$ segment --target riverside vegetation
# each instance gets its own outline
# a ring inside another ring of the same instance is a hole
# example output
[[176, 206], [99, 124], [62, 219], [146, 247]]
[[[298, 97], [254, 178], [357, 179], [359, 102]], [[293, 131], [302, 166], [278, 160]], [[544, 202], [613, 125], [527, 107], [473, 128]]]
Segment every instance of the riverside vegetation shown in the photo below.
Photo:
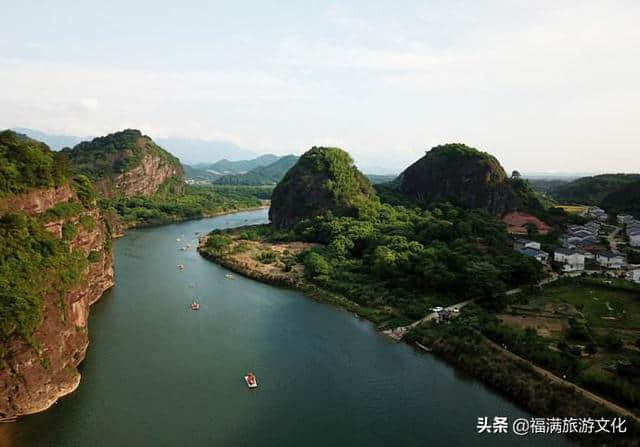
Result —
[[[135, 130], [125, 130], [57, 152], [52, 151], [44, 144], [11, 131], [0, 132], [0, 357], [4, 366], [1, 377], [8, 403], [0, 409], [0, 416], [8, 417], [44, 409], [58, 397], [74, 389], [79, 379], [75, 368], [82, 359], [88, 343], [84, 329], [89, 305], [113, 284], [112, 241], [113, 232], [128, 227], [171, 222], [263, 206], [271, 191], [271, 187], [213, 186], [200, 187], [184, 185], [180, 161]], [[57, 357], [48, 357], [42, 353], [54, 351]], [[50, 343], [62, 348], [51, 350]], [[36, 370], [41, 362], [43, 370]], [[25, 380], [22, 373], [30, 375]]]
[[[545, 275], [539, 262], [511, 250], [511, 241], [498, 214], [515, 205], [558, 223], [575, 219], [558, 209], [548, 210], [523, 179], [508, 179], [495, 159], [471, 148], [452, 145], [437, 148], [438, 159], [466, 159], [475, 186], [464, 191], [464, 203], [456, 204], [428, 200], [419, 183], [398, 186], [419, 174], [403, 175], [394, 184], [372, 187], [357, 170], [348, 154], [338, 148], [311, 148], [274, 189], [270, 214], [272, 224], [212, 232], [201, 240], [200, 253], [249, 277], [301, 289], [314, 297], [332, 302], [369, 319], [382, 329], [408, 324], [429, 314], [434, 305], [444, 306], [474, 298], [477, 304], [461, 310], [460, 317], [447, 324], [424, 323], [408, 333], [407, 339], [431, 346], [434, 352], [503, 392], [534, 413], [543, 416], [613, 415], [564, 385], [551, 383], [524, 364], [513, 360], [489, 343], [489, 339], [508, 345], [512, 351], [632, 409], [637, 407], [636, 378], [623, 385], [615, 385], [616, 377], [603, 374], [597, 377], [580, 360], [575, 346], [541, 337], [534, 328], [513, 329], [497, 317], [514, 305], [513, 298], [505, 293], [510, 288], [523, 287], [529, 300]], [[629, 421], [630, 434], [613, 440], [620, 445], [632, 445], [638, 433], [634, 421]], [[610, 337], [594, 333], [595, 350], [608, 352]], [[454, 198], [455, 191], [430, 192], [435, 198]], [[603, 437], [582, 438], [580, 442], [601, 444]], [[574, 318], [573, 325], [577, 327], [582, 321]], [[465, 188], [463, 178], [456, 187]], [[486, 176], [487, 169], [499, 171]]]
[[[6, 337], [16, 333], [29, 337], [42, 319], [43, 296], [51, 289], [63, 292], [79, 281], [89, 259], [75, 251], [70, 251], [68, 243], [77, 232], [77, 224], [65, 223], [62, 228], [62, 239], [57, 238], [44, 228], [49, 221], [77, 216], [98, 203], [105, 214], [110, 215], [126, 227], [172, 222], [262, 206], [270, 194], [272, 187], [218, 186], [182, 186], [182, 178], [169, 176], [151, 196], [130, 196], [123, 194], [108, 198], [100, 195], [94, 187], [94, 182], [108, 177], [112, 178], [139, 166], [144, 155], [139, 143], [141, 136], [138, 131], [127, 130], [77, 145], [73, 150], [51, 151], [45, 144], [10, 131], [0, 132], [0, 206], [4, 199], [39, 189], [58, 188], [70, 184], [79, 200], [59, 203], [36, 217], [23, 212], [0, 211], [0, 335]], [[178, 167], [178, 160], [151, 141], [145, 141], [145, 149]], [[90, 216], [83, 216], [78, 223], [88, 229], [97, 224]], [[108, 240], [104, 250], [110, 250], [112, 244]], [[180, 188], [173, 188], [176, 182], [180, 183]]]

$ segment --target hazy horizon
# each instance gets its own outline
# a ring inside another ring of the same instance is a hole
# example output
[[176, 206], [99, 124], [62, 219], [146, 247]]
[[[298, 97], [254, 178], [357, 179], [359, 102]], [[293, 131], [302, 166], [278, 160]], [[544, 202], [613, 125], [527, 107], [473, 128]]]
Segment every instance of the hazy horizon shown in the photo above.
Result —
[[137, 128], [154, 138], [223, 141], [259, 154], [300, 154], [314, 145], [339, 146], [350, 152], [360, 166], [377, 166], [397, 173], [438, 144], [458, 141], [496, 155], [507, 171], [550, 173], [640, 172], [640, 159], [630, 157], [639, 150], [640, 78], [640, 3], [630, 1], [536, 2], [375, 2], [325, 2], [307, 7], [297, 3], [188, 1], [181, 4], [143, 1], [133, 4], [119, 0], [105, 4], [15, 2], [4, 6], [0, 43], [0, 128], [26, 127], [60, 135], [101, 135], [126, 128]]

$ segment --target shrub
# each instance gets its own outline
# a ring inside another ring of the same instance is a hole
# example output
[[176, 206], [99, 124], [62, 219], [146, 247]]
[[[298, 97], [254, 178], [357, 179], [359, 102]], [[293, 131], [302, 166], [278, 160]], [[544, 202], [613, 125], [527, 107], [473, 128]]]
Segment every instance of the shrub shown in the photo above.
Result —
[[278, 257], [278, 253], [272, 250], [264, 250], [258, 254], [257, 259], [260, 262], [264, 264], [271, 264], [277, 261]]
[[87, 231], [93, 231], [95, 228], [95, 221], [92, 216], [88, 215], [84, 215], [80, 217], [79, 221], [82, 227]]
[[327, 276], [331, 274], [332, 270], [331, 266], [324, 257], [319, 253], [315, 251], [311, 251], [305, 256], [304, 261], [305, 271], [308, 276], [315, 277], [325, 275]]
[[66, 241], [68, 241], [72, 239], [76, 236], [77, 232], [77, 226], [72, 223], [65, 223], [62, 227], [62, 239]]
[[219, 234], [213, 234], [208, 237], [205, 247], [211, 251], [216, 254], [223, 254], [227, 249], [231, 243], [231, 238], [226, 235], [217, 233]]
[[604, 338], [603, 342], [605, 347], [609, 350], [615, 352], [620, 351], [623, 347], [624, 343], [623, 343], [622, 339], [613, 332], [608, 332]]

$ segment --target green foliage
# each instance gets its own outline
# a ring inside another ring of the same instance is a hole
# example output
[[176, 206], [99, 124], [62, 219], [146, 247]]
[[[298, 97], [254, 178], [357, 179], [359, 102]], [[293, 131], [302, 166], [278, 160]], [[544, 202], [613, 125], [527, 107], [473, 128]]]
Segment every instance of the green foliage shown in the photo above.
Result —
[[91, 250], [87, 257], [87, 260], [91, 263], [99, 262], [102, 258], [102, 256], [100, 252], [96, 250]]
[[72, 223], [68, 222], [67, 222], [63, 224], [62, 229], [62, 238], [64, 241], [68, 241], [74, 238], [77, 234], [78, 230], [76, 225]]
[[[558, 186], [549, 190], [549, 194], [555, 199], [563, 203], [572, 203], [588, 205], [602, 205], [605, 198], [608, 194], [622, 190], [625, 186], [635, 182], [640, 183], [640, 174], [604, 174], [590, 177], [584, 177]], [[622, 198], [626, 202], [629, 198]], [[613, 200], [609, 199], [610, 203]]]
[[[387, 306], [397, 310], [394, 318], [403, 319], [423, 316], [435, 305], [450, 304], [471, 298], [483, 299], [488, 307], [501, 308], [504, 304], [504, 292], [507, 288], [536, 283], [544, 277], [540, 263], [513, 251], [503, 224], [496, 218], [484, 212], [462, 209], [447, 205], [429, 210], [384, 204], [373, 202], [371, 209], [359, 217], [337, 216], [330, 212], [301, 222], [293, 228], [284, 230], [265, 225], [249, 227], [237, 233], [242, 239], [280, 241], [302, 241], [322, 244], [311, 249], [301, 257], [307, 278], [326, 290], [337, 293], [362, 306], [377, 308]], [[287, 263], [282, 259], [286, 270], [292, 268], [293, 262]]]
[[78, 282], [82, 277], [88, 260], [79, 252], [70, 252], [66, 243], [57, 239], [43, 228], [40, 220], [18, 213], [11, 213], [0, 217], [0, 337], [5, 338], [14, 333], [29, 337], [40, 323], [44, 304], [43, 300], [44, 294], [56, 292], [60, 293]]
[[273, 192], [272, 203], [269, 216], [274, 225], [281, 228], [290, 227], [302, 220], [314, 217], [329, 211], [338, 216], [356, 216], [366, 213], [370, 201], [376, 201], [375, 194], [371, 185], [355, 166], [349, 154], [338, 148], [314, 147], [303, 155], [278, 184]]
[[307, 253], [304, 259], [305, 272], [309, 277], [327, 276], [331, 274], [332, 270], [330, 265], [326, 258], [319, 253], [315, 251], [311, 251]]
[[87, 176], [83, 175], [78, 175], [74, 177], [73, 182], [78, 197], [84, 206], [88, 208], [96, 205], [97, 192], [92, 182]]
[[272, 264], [277, 261], [279, 256], [277, 252], [272, 250], [262, 250], [257, 256], [257, 260], [263, 264]]
[[41, 220], [45, 222], [62, 219], [70, 217], [76, 216], [84, 211], [83, 205], [77, 202], [60, 202], [51, 208], [41, 215]]
[[0, 196], [25, 192], [33, 188], [59, 187], [66, 183], [69, 177], [68, 160], [64, 154], [52, 152], [45, 144], [17, 134], [12, 131], [7, 130], [0, 132]]
[[147, 153], [160, 158], [167, 163], [176, 167], [178, 171], [182, 173], [182, 168], [178, 159], [157, 145], [148, 137], [142, 135], [139, 130], [129, 129], [119, 132], [113, 133], [103, 137], [96, 138], [89, 142], [81, 142], [72, 149], [66, 148], [61, 152], [67, 155], [75, 173], [86, 175], [93, 181], [123, 173], [136, 167], [140, 164], [143, 157]]
[[601, 206], [612, 213], [630, 213], [638, 217], [640, 216], [640, 180], [637, 180], [613, 191], [606, 195], [601, 202]]
[[96, 226], [95, 220], [92, 216], [88, 215], [82, 215], [79, 220], [80, 225], [87, 231], [93, 231], [95, 228], [95, 224]]
[[113, 209], [122, 220], [129, 226], [139, 226], [159, 224], [182, 220], [198, 218], [219, 213], [258, 207], [262, 204], [260, 198], [269, 194], [271, 189], [262, 187], [192, 186], [187, 185], [182, 193], [178, 194], [167, 192], [149, 197], [121, 197], [110, 199], [102, 198], [98, 201], [102, 210]]
[[225, 253], [228, 249], [232, 241], [230, 237], [224, 234], [219, 233], [211, 234], [207, 240], [205, 247], [209, 250], [216, 254], [221, 254]]

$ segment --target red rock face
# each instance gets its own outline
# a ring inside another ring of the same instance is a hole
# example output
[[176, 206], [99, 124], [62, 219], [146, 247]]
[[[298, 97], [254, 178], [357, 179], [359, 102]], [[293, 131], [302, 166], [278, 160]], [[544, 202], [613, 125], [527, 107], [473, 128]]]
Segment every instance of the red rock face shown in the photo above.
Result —
[[129, 196], [149, 196], [157, 192], [160, 185], [166, 180], [172, 176], [182, 176], [181, 170], [160, 158], [149, 154], [145, 154], [141, 161], [140, 165], [126, 172], [111, 179], [107, 179], [100, 181], [96, 184], [97, 189], [104, 195], [108, 197], [112, 197], [120, 195]]
[[75, 195], [73, 191], [68, 184], [58, 188], [38, 189], [24, 194], [9, 196], [0, 200], [0, 212], [11, 211], [20, 211], [30, 215], [34, 215], [39, 214], [53, 207], [58, 203], [67, 202]]
[[[77, 224], [78, 232], [70, 244], [72, 249], [80, 250], [87, 255], [92, 251], [99, 251], [101, 255], [99, 261], [89, 263], [84, 280], [73, 289], [63, 294], [53, 293], [45, 296], [44, 320], [34, 334], [35, 348], [31, 346], [21, 337], [14, 337], [3, 345], [2, 364], [0, 371], [0, 416], [5, 418], [42, 411], [52, 405], [58, 398], [75, 390], [81, 380], [77, 367], [84, 358], [89, 342], [87, 325], [90, 305], [99, 299], [106, 290], [114, 285], [113, 255], [104, 250], [105, 238], [109, 237], [99, 210], [95, 208], [82, 213], [95, 218], [95, 229], [87, 230], [78, 223], [80, 216], [72, 216], [65, 221]], [[67, 193], [52, 196], [50, 190], [41, 191], [42, 197], [38, 198], [36, 192], [29, 193], [24, 202], [14, 201], [15, 209], [45, 211], [56, 204], [55, 198], [65, 201], [75, 197], [73, 191], [67, 187]], [[47, 223], [47, 229], [60, 238], [61, 229], [65, 219]]]

